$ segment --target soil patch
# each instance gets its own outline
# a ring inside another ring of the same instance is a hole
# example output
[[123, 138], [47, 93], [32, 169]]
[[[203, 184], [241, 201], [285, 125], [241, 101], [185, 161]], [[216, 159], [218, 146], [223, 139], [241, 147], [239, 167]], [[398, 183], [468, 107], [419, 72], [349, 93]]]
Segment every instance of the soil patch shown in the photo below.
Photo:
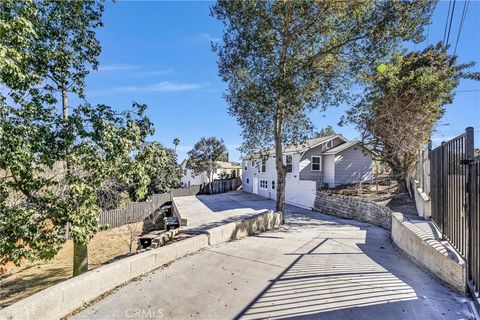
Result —
[[[73, 242], [69, 239], [55, 257], [49, 261], [42, 261], [26, 262], [19, 267], [13, 269], [0, 277], [0, 308], [4, 307], [53, 285], [72, 277], [73, 259]], [[143, 222], [139, 222], [100, 232], [93, 237], [88, 246], [89, 252], [89, 269], [94, 269], [108, 262], [118, 259], [136, 251], [138, 236], [142, 234], [143, 230]]]

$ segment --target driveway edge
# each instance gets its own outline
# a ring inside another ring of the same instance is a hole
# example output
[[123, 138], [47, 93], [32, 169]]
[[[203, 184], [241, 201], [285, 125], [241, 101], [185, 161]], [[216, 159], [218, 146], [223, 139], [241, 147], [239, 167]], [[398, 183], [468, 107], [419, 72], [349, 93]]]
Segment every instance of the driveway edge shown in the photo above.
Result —
[[10, 320], [59, 319], [63, 317], [109, 291], [131, 280], [187, 255], [195, 253], [202, 249], [212, 245], [239, 239], [272, 229], [278, 228], [282, 220], [282, 214], [266, 210], [251, 218], [237, 221], [206, 230], [201, 234], [167, 245], [128, 257], [94, 269], [86, 273], [59, 283], [30, 296], [0, 310], [0, 319]]

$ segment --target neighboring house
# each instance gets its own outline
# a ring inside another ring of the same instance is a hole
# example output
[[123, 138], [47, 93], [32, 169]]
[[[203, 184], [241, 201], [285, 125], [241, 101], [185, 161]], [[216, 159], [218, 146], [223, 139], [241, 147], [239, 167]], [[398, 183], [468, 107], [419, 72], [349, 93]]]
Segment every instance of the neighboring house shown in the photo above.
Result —
[[[372, 152], [357, 141], [349, 141], [338, 134], [309, 140], [303, 144], [296, 146], [284, 146], [283, 161], [287, 168], [285, 197], [287, 203], [293, 204], [312, 209], [315, 198], [316, 192], [322, 188], [331, 188], [341, 185], [372, 181]], [[242, 188], [244, 192], [257, 194], [272, 199], [276, 199], [276, 189], [277, 181], [274, 150], [271, 148], [265, 161], [258, 155], [252, 155], [242, 158], [243, 162]]]
[[[217, 161], [217, 169], [213, 176], [214, 180], [230, 178], [241, 177], [242, 173], [242, 169], [240, 163], [231, 162]], [[206, 172], [196, 175], [194, 175], [193, 170], [188, 169], [186, 166], [187, 160], [184, 160], [180, 165], [182, 170], [181, 187], [188, 187], [192, 185], [201, 185], [208, 184], [209, 180]]]

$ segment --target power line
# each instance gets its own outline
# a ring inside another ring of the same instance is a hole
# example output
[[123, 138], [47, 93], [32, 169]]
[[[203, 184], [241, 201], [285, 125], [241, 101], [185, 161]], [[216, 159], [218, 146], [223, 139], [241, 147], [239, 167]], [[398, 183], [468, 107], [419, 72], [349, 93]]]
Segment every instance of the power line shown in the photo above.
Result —
[[446, 41], [447, 45], [449, 42], [449, 40], [451, 29], [452, 24], [454, 15], [455, 8], [456, 2], [456, 0], [453, 0], [453, 3], [451, 15], [449, 27]]
[[451, 8], [452, 2], [452, 0], [450, 0], [447, 14], [447, 17], [444, 30], [443, 38], [442, 43], [445, 44], [445, 41], [447, 29], [449, 22]]
[[464, 92], [475, 92], [480, 91], [480, 89], [472, 89], [468, 90], [458, 90], [454, 91], [455, 93]]
[[461, 20], [458, 33], [456, 42], [454, 50], [454, 55], [455, 55], [459, 41], [459, 40], [463, 26], [466, 15], [468, 8], [469, 4], [469, 0], [465, 0], [462, 13]]

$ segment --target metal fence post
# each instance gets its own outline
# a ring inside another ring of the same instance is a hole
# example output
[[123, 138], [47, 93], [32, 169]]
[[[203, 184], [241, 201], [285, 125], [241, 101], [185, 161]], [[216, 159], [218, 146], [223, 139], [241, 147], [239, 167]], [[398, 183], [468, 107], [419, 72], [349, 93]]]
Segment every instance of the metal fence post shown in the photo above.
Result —
[[446, 199], [445, 194], [446, 196], [445, 188], [446, 190], [446, 184], [447, 180], [445, 176], [446, 171], [445, 167], [448, 163], [448, 159], [445, 159], [447, 155], [446, 151], [445, 153], [446, 142], [442, 142], [441, 145], [441, 177], [440, 175], [441, 183], [440, 193], [441, 205], [441, 210], [440, 210], [442, 218], [442, 240], [446, 240], [445, 233], [445, 221]]
[[465, 210], [467, 215], [466, 222], [466, 236], [467, 253], [466, 261], [467, 275], [466, 279], [468, 288], [468, 282], [471, 276], [471, 261], [473, 244], [472, 241], [472, 230], [473, 204], [474, 197], [473, 192], [474, 177], [473, 172], [474, 148], [474, 127], [467, 127], [465, 133], [466, 133], [465, 146], [466, 147], [465, 152], [466, 157], [465, 161], [467, 173], [467, 181], [466, 189], [467, 193], [466, 210]]

